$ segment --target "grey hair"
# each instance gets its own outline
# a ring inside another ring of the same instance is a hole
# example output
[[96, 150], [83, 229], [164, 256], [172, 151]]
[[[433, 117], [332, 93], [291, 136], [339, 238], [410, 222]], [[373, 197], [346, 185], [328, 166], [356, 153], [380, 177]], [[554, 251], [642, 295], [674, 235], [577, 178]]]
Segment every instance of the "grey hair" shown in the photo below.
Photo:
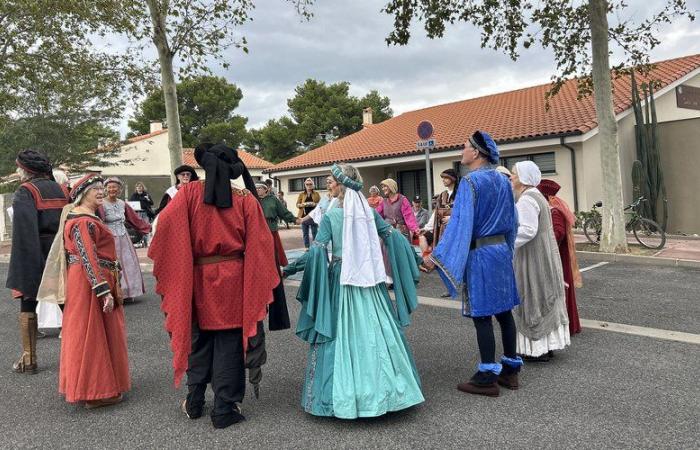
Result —
[[380, 192], [379, 188], [375, 185], [374, 185], [369, 188], [369, 192], [370, 194], [374, 192], [378, 193]]
[[54, 179], [58, 184], [65, 185], [69, 183], [69, 179], [65, 172], [64, 171], [59, 169], [56, 169], [52, 171], [52, 172]]
[[[358, 169], [351, 165], [346, 163], [340, 163], [336, 165], [341, 169], [341, 170], [344, 175], [351, 179], [360, 183], [363, 183], [363, 179]], [[341, 183], [340, 186], [340, 192], [338, 196], [338, 205], [341, 206], [343, 205], [343, 201], [347, 187]]]
[[20, 178], [20, 182], [21, 180], [23, 182], [31, 179], [33, 175], [29, 172], [27, 171], [23, 168], [18, 166], [16, 170], [16, 172]]

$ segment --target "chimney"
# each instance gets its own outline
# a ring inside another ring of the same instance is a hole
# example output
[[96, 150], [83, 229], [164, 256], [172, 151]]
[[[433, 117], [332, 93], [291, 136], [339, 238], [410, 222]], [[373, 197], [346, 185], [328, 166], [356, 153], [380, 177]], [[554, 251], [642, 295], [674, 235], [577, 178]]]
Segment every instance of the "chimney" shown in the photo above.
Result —
[[365, 107], [367, 108], [363, 108], [363, 127], [366, 127], [373, 124], [373, 111], [371, 107]]
[[161, 120], [154, 120], [150, 121], [150, 129], [149, 133], [152, 133], [163, 130], [163, 124]]

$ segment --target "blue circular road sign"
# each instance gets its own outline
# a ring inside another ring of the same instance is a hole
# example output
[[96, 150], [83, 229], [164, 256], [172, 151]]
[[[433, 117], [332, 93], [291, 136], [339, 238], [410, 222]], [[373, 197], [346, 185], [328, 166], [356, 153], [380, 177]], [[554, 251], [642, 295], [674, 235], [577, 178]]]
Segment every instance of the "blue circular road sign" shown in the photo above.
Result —
[[423, 121], [418, 124], [417, 131], [418, 137], [423, 140], [429, 139], [433, 136], [434, 130], [432, 123], [428, 121]]

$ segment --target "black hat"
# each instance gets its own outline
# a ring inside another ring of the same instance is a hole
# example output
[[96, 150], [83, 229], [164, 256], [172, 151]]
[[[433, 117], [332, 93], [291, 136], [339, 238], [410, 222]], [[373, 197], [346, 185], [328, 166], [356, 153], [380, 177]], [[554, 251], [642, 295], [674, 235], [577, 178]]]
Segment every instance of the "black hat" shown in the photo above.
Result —
[[[174, 174], [176, 176], [180, 174], [185, 172], [189, 172], [191, 176], [189, 180], [194, 181], [200, 180], [197, 174], [195, 169], [191, 166], [187, 165], [182, 165], [175, 169]], [[175, 183], [179, 185], [179, 180]]]
[[196, 147], [194, 154], [196, 161], [205, 171], [205, 191], [204, 202], [222, 208], [232, 207], [230, 180], [242, 177], [246, 187], [257, 199], [255, 183], [243, 161], [239, 157], [237, 151], [223, 144], [203, 143]]
[[16, 164], [23, 169], [28, 172], [35, 175], [49, 175], [52, 179], [52, 166], [47, 156], [39, 151], [31, 149], [26, 149], [19, 152], [16, 159]]
[[420, 197], [420, 195], [419, 197], [418, 195], [414, 197], [413, 200], [414, 203], [421, 203], [422, 201]]

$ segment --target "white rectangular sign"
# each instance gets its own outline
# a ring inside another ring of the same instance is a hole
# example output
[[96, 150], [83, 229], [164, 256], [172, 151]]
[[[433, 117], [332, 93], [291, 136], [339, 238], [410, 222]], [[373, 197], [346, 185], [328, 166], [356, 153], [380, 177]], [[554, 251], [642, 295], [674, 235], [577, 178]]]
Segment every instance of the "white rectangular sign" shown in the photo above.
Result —
[[427, 148], [430, 149], [434, 148], [436, 145], [436, 140], [434, 139], [428, 139], [426, 140], [421, 140], [417, 141], [416, 146], [417, 149], [421, 149], [423, 150]]

